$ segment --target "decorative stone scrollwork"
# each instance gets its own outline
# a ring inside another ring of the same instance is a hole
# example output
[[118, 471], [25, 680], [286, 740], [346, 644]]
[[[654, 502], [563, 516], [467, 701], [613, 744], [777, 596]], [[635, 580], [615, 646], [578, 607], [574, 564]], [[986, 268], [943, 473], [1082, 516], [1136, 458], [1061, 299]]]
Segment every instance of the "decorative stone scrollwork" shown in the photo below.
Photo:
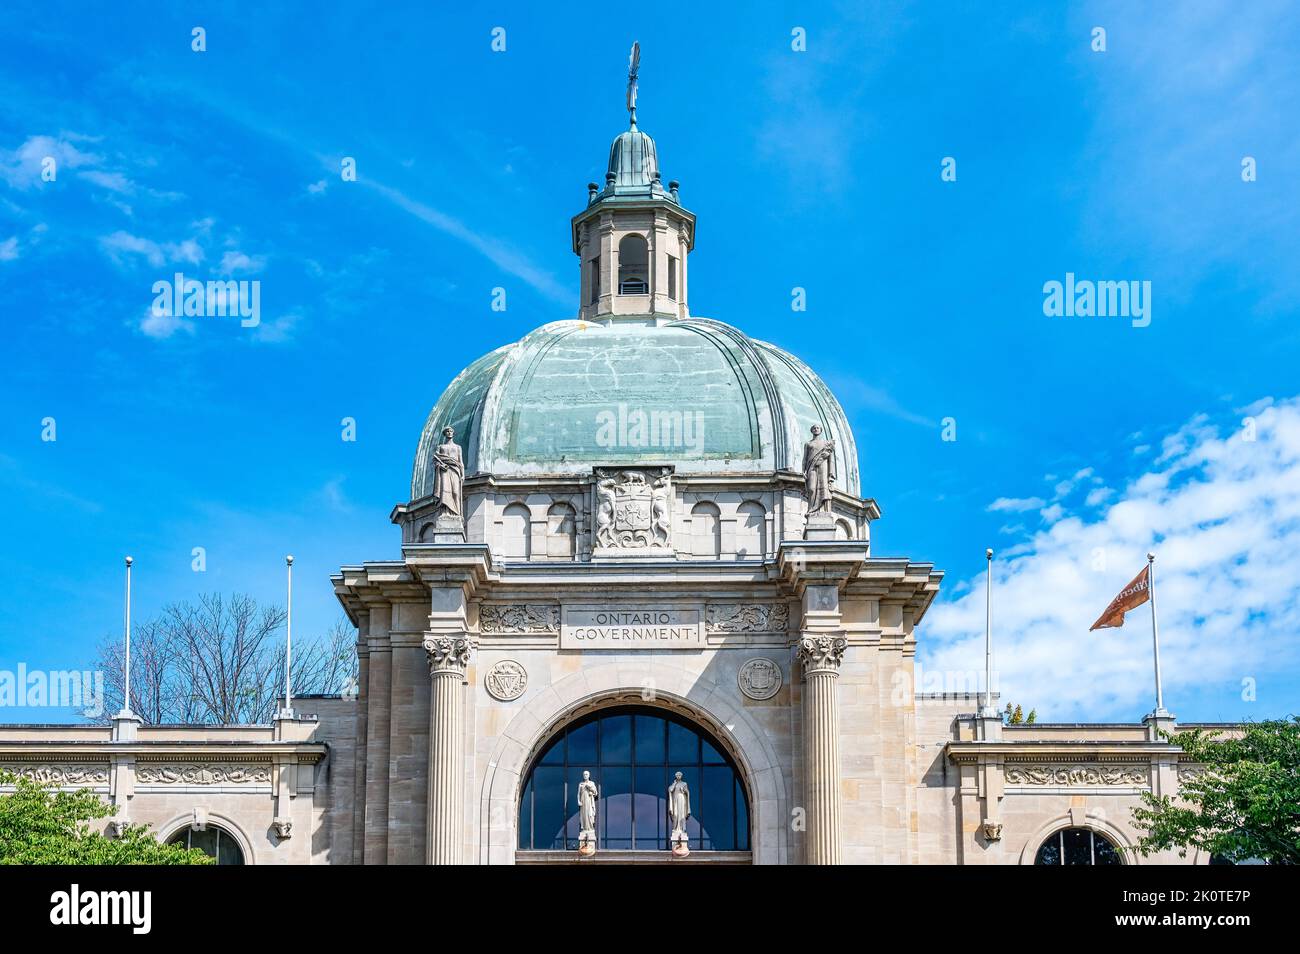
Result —
[[502, 660], [494, 665], [485, 676], [484, 685], [487, 692], [494, 698], [500, 701], [512, 701], [522, 696], [527, 686], [528, 679], [527, 672], [523, 665], [514, 660]]
[[737, 677], [740, 690], [746, 697], [758, 701], [770, 699], [780, 691], [782, 684], [782, 675], [780, 667], [772, 660], [762, 657], [757, 657], [748, 660], [741, 666]]
[[182, 785], [224, 785], [269, 784], [271, 780], [271, 769], [269, 765], [254, 764], [194, 763], [137, 763], [136, 779], [141, 784]]
[[805, 674], [826, 670], [837, 672], [842, 662], [843, 655], [847, 647], [847, 640], [841, 636], [820, 635], [814, 636], [805, 635], [798, 641], [797, 658], [803, 665]]
[[479, 613], [479, 630], [484, 635], [547, 634], [558, 633], [560, 622], [560, 607], [553, 604], [482, 604]]
[[422, 643], [428, 657], [431, 674], [439, 672], [455, 672], [462, 675], [466, 672], [474, 646], [469, 637], [459, 636], [426, 636]]
[[706, 620], [709, 631], [731, 633], [784, 633], [789, 627], [789, 605], [785, 603], [767, 604], [709, 604], [706, 608]]
[[0, 770], [31, 781], [57, 786], [84, 786], [109, 784], [109, 770], [107, 765], [91, 764], [73, 764], [61, 765], [16, 763], [18, 764], [0, 764]]
[[1005, 780], [1008, 785], [1031, 786], [1143, 786], [1149, 784], [1148, 769], [1144, 766], [1114, 765], [1007, 765], [1005, 769]]

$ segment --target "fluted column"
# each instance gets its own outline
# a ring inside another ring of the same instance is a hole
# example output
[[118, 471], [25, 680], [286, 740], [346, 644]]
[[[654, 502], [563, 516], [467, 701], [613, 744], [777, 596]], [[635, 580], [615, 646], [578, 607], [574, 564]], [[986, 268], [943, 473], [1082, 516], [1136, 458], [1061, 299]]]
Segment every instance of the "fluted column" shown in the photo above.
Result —
[[847, 643], [844, 637], [831, 635], [804, 635], [798, 643], [797, 656], [803, 667], [804, 760], [806, 816], [805, 859], [807, 864], [828, 865], [839, 864], [841, 859], [839, 729], [837, 690], [839, 670]]
[[465, 783], [463, 758], [465, 687], [467, 670], [474, 646], [468, 636], [440, 636], [426, 636], [422, 644], [428, 655], [431, 680], [429, 782], [427, 836], [427, 861], [431, 864], [449, 865], [461, 863], [465, 823], [463, 801]]

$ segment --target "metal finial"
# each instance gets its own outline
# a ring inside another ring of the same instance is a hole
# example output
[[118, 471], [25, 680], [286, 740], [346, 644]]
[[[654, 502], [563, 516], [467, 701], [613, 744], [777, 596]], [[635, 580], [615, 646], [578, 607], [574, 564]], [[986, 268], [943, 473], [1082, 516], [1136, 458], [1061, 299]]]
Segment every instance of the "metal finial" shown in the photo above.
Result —
[[626, 104], [630, 117], [630, 124], [632, 128], [636, 128], [636, 115], [637, 83], [639, 68], [640, 52], [639, 41], [634, 41], [630, 52]]

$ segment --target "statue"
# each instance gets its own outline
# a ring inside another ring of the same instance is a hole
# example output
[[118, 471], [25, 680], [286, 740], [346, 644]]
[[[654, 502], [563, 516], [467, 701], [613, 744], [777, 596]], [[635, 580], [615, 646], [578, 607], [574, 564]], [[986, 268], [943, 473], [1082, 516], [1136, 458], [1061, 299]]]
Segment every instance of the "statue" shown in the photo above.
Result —
[[670, 490], [668, 473], [664, 473], [652, 483], [652, 529], [653, 545], [667, 547], [670, 539], [671, 525], [669, 515], [669, 496]]
[[595, 524], [596, 547], [613, 547], [617, 545], [614, 536], [615, 492], [615, 480], [611, 477], [603, 476], [598, 479], [596, 487], [597, 509]]
[[579, 851], [588, 855], [595, 851], [598, 790], [596, 784], [590, 780], [590, 771], [583, 770], [583, 781], [579, 784], [577, 795], [579, 806], [580, 829], [579, 836]]
[[453, 441], [454, 432], [452, 427], [447, 426], [442, 429], [443, 442], [438, 447], [434, 456], [434, 464], [436, 472], [435, 495], [440, 514], [445, 512], [459, 518], [463, 516], [462, 491], [464, 472], [461, 448]]
[[673, 782], [668, 789], [668, 807], [672, 826], [670, 840], [674, 853], [681, 854], [687, 853], [688, 836], [686, 830], [686, 823], [691, 814], [689, 786], [683, 781], [683, 772], [677, 771]]
[[831, 513], [832, 493], [836, 476], [834, 453], [835, 449], [835, 441], [821, 439], [822, 428], [818, 425], [813, 425], [811, 429], [812, 439], [805, 444], [803, 468], [805, 480], [805, 494], [807, 498], [809, 514], [821, 512]]

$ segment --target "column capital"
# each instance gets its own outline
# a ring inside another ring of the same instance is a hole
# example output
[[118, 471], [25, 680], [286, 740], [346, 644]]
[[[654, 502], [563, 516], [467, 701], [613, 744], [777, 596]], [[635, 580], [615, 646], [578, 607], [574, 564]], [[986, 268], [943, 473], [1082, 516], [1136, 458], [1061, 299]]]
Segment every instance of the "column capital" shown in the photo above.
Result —
[[843, 636], [827, 634], [805, 634], [798, 640], [796, 656], [803, 666], [805, 676], [820, 671], [828, 671], [837, 675], [848, 642]]
[[441, 672], [449, 672], [464, 676], [475, 648], [473, 640], [467, 635], [454, 636], [430, 634], [424, 637], [422, 644], [427, 654], [431, 676]]

